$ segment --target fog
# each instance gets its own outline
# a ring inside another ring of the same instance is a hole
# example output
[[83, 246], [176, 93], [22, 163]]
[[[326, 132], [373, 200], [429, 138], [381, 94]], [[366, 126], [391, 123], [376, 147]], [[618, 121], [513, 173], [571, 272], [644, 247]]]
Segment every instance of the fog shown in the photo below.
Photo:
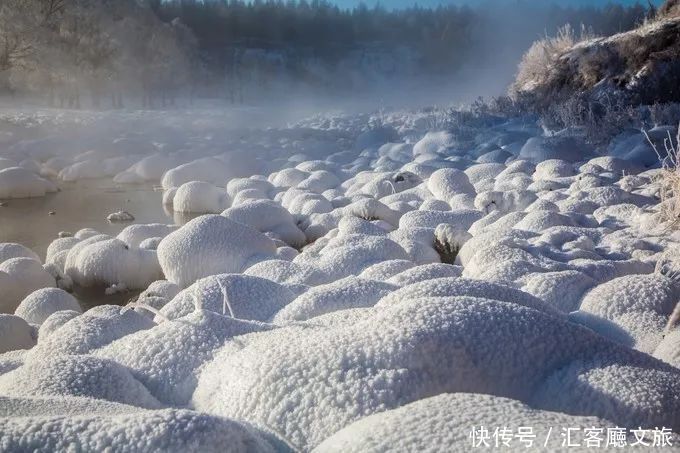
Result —
[[193, 2], [75, 2], [71, 3], [11, 0], [0, 8], [0, 38], [6, 45], [0, 47], [0, 86], [4, 105], [35, 106], [75, 109], [168, 109], [206, 107], [264, 107], [290, 111], [290, 119], [318, 110], [374, 110], [382, 108], [464, 104], [481, 96], [487, 98], [504, 94], [514, 77], [519, 59], [533, 41], [554, 32], [561, 24], [584, 25], [603, 35], [631, 28], [645, 17], [646, 11], [642, 6], [560, 7], [532, 2], [486, 2], [471, 6], [452, 6], [435, 10], [419, 8], [394, 11], [379, 8], [342, 10], [329, 4], [228, 4]]

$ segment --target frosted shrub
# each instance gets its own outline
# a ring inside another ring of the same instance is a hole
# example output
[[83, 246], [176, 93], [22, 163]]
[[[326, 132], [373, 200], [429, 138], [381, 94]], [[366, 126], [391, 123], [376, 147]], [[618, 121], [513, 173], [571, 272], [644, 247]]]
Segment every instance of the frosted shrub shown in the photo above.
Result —
[[660, 8], [658, 12], [658, 18], [668, 18], [677, 17], [680, 13], [680, 0], [667, 0]]
[[643, 132], [662, 165], [662, 170], [659, 180], [659, 196], [660, 200], [659, 207], [659, 213], [661, 217], [661, 221], [668, 230], [676, 227], [680, 221], [680, 127], [675, 138], [667, 131], [668, 136], [664, 140], [664, 149], [660, 150], [644, 129]]
[[556, 63], [564, 52], [571, 48], [579, 41], [588, 40], [594, 38], [593, 32], [582, 25], [579, 37], [575, 30], [569, 25], [565, 25], [559, 29], [555, 37], [546, 37], [535, 42], [524, 55], [519, 65], [517, 77], [512, 90], [516, 92], [526, 91], [538, 86], [545, 84], [551, 76]]
[[540, 119], [541, 124], [547, 129], [582, 128], [585, 138], [589, 143], [597, 145], [606, 145], [614, 137], [629, 128], [639, 127], [643, 122], [643, 116], [642, 111], [629, 105], [625, 99], [614, 94], [601, 96], [598, 100], [592, 98], [587, 94], [581, 94], [570, 97], [562, 102], [551, 103], [541, 112]]

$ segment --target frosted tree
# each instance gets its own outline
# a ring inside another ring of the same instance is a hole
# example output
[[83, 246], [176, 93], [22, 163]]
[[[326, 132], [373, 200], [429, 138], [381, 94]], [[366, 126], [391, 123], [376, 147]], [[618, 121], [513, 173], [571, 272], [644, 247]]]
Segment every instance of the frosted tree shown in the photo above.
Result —
[[0, 91], [11, 89], [10, 82], [20, 73], [26, 74], [36, 70], [40, 66], [41, 50], [50, 45], [55, 32], [66, 8], [66, 0], [3, 0], [0, 4]]

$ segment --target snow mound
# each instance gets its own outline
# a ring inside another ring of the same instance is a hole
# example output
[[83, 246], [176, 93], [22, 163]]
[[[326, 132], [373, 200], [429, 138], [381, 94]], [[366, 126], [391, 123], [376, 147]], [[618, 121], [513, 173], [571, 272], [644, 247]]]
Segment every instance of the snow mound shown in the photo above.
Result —
[[107, 216], [107, 220], [110, 222], [128, 222], [133, 221], [136, 219], [135, 218], [132, 214], [127, 211], [118, 211], [113, 213], [112, 213]]
[[409, 260], [388, 260], [383, 262], [377, 263], [369, 267], [358, 276], [365, 279], [383, 281], [417, 265]]
[[43, 267], [40, 262], [30, 258], [20, 257], [18, 258], [12, 258], [0, 263], [0, 293], [2, 296], [0, 299], [0, 313], [13, 313], [16, 308], [24, 298], [34, 291], [43, 288], [55, 286], [55, 279]]
[[424, 137], [415, 144], [413, 148], [413, 156], [433, 154], [444, 154], [455, 145], [455, 137], [450, 132], [444, 131], [436, 132], [432, 131], [427, 133]]
[[[196, 451], [207, 452], [222, 452], [226, 446], [235, 453], [256, 452], [268, 453], [276, 451], [267, 440], [253, 429], [238, 422], [181, 409], [167, 409], [155, 411], [129, 409], [125, 412], [112, 414], [110, 409], [70, 417], [65, 415], [29, 417], [0, 418], [0, 429], [3, 433], [3, 446], [9, 451], [25, 451], [37, 449], [48, 451], [61, 451], [72, 449], [79, 451], [100, 451], [108, 448], [119, 452], [153, 451], [176, 452]], [[47, 400], [42, 404], [49, 405], [51, 400]]]
[[473, 223], [482, 218], [482, 212], [474, 209], [464, 209], [466, 210], [446, 211], [411, 211], [403, 215], [399, 221], [399, 225], [400, 229], [415, 228], [430, 228], [434, 229], [441, 224], [449, 224], [455, 226], [457, 229], [466, 231], [471, 227]]
[[680, 329], [676, 329], [667, 334], [659, 344], [653, 355], [657, 358], [677, 368], [680, 368]]
[[142, 159], [126, 170], [117, 174], [113, 179], [114, 182], [121, 184], [130, 184], [141, 183], [149, 181], [159, 181], [165, 172], [175, 167], [180, 163], [177, 157], [165, 155], [160, 153], [156, 153]]
[[209, 157], [196, 160], [181, 165], [167, 171], [162, 177], [161, 184], [164, 189], [169, 189], [175, 187], [179, 187], [186, 183], [193, 181], [199, 181], [207, 183], [220, 187], [224, 187], [232, 178], [245, 177], [255, 174], [261, 174], [263, 169], [263, 164], [253, 157], [242, 153], [213, 157]]
[[228, 200], [226, 190], [215, 186], [209, 183], [200, 181], [192, 181], [181, 185], [175, 193], [172, 203], [173, 208], [176, 212], [199, 213], [218, 213], [225, 209], [228, 205]]
[[77, 260], [65, 269], [65, 273], [76, 284], [84, 287], [122, 285], [129, 289], [144, 289], [152, 282], [161, 278], [162, 274], [155, 250], [149, 250], [132, 248], [119, 239], [108, 239], [94, 242], [82, 248], [78, 254]]
[[[40, 338], [40, 343], [30, 351], [31, 357], [40, 358], [69, 354], [86, 354], [109, 343], [139, 330], [148, 329], [155, 325], [149, 318], [134, 311], [117, 306], [103, 305], [88, 310], [81, 315], [73, 317], [55, 330], [45, 338]], [[51, 316], [58, 317], [72, 312], [58, 312]], [[48, 319], [46, 323], [52, 320]]]
[[[212, 359], [213, 352], [225, 344], [229, 339], [252, 332], [264, 331], [270, 328], [263, 324], [235, 319], [205, 310], [198, 310], [184, 317], [163, 322], [152, 329], [139, 331], [124, 337], [94, 352], [96, 356], [114, 360], [132, 371], [133, 375], [159, 400], [165, 404], [180, 405], [186, 404], [195, 388], [198, 368]], [[151, 347], [139, 347], [140, 343]]]
[[40, 326], [38, 333], [38, 341], [43, 342], [55, 331], [72, 319], [82, 314], [81, 311], [67, 310], [63, 311], [57, 311], [46, 318]]
[[529, 139], [522, 148], [519, 155], [520, 158], [536, 162], [540, 162], [555, 159], [571, 162], [577, 162], [587, 160], [594, 155], [592, 148], [583, 141], [571, 136], [565, 136], [543, 137], [534, 137]]
[[171, 282], [164, 280], [158, 280], [151, 283], [140, 295], [140, 300], [151, 297], [157, 297], [162, 298], [168, 301], [175, 297], [179, 293], [181, 289], [175, 284]]
[[302, 247], [306, 242], [306, 236], [298, 227], [292, 215], [284, 208], [279, 204], [270, 200], [256, 200], [243, 203], [239, 206], [226, 209], [222, 214], [222, 216], [245, 225], [247, 225], [263, 233], [270, 233], [275, 237], [294, 247]]
[[402, 287], [378, 302], [377, 307], [386, 306], [404, 300], [428, 297], [464, 296], [490, 299], [519, 305], [538, 310], [551, 315], [562, 316], [555, 308], [529, 294], [517, 289], [501, 284], [465, 278], [437, 278], [407, 285]]
[[522, 290], [546, 302], [564, 312], [568, 313], [578, 309], [584, 294], [593, 287], [597, 285], [596, 281], [584, 273], [574, 270], [566, 270], [564, 271], [537, 273], [530, 274], [522, 279]]
[[48, 193], [58, 191], [57, 187], [51, 182], [26, 169], [19, 167], [11, 167], [0, 170], [0, 199], [40, 197]]
[[9, 351], [24, 349], [29, 349], [35, 345], [35, 334], [33, 328], [22, 318], [18, 316], [0, 313], [0, 354]]
[[466, 194], [475, 194], [475, 188], [470, 182], [466, 173], [462, 171], [450, 168], [446, 168], [435, 171], [429, 178], [427, 182], [427, 186], [431, 193], [438, 199], [451, 204], [451, 200], [457, 195]]
[[350, 276], [325, 285], [316, 286], [310, 289], [277, 313], [272, 322], [278, 324], [283, 324], [293, 321], [303, 321], [336, 311], [357, 308], [370, 307], [376, 304], [380, 299], [396, 289], [397, 285]]
[[[247, 192], [251, 194], [251, 196], [256, 194], [258, 198], [267, 199], [271, 193], [275, 191], [274, 186], [269, 181], [252, 177], [250, 178], [235, 178], [229, 181], [226, 187], [227, 193], [230, 199], [234, 201], [246, 195], [238, 195]], [[235, 202], [232, 204], [237, 205]]]
[[144, 240], [161, 237], [161, 238], [166, 236], [177, 229], [178, 227], [174, 225], [156, 224], [135, 224], [124, 228], [118, 235], [116, 238], [124, 242], [131, 248], [138, 248]]
[[630, 275], [617, 278], [597, 286], [587, 293], [581, 302], [580, 310], [610, 321], [621, 327], [635, 339], [634, 348], [652, 353], [661, 341], [665, 325], [680, 297], [680, 289], [674, 281], [664, 276], [657, 274], [649, 275]]
[[522, 190], [520, 191], [514, 190], [512, 191], [499, 192], [495, 191], [486, 191], [478, 194], [475, 198], [474, 204], [476, 208], [488, 214], [489, 213], [497, 211], [501, 213], [506, 213], [524, 210], [537, 200], [537, 196], [533, 192]]
[[441, 263], [432, 263], [413, 267], [395, 275], [386, 280], [385, 282], [400, 286], [406, 286], [424, 281], [445, 278], [460, 277], [462, 273], [462, 267]]
[[70, 249], [75, 245], [81, 241], [81, 239], [74, 237], [60, 237], [51, 242], [47, 249], [45, 264], [58, 264], [58, 267], [63, 271], [66, 258]]
[[[440, 395], [418, 401], [396, 409], [365, 417], [329, 437], [313, 450], [314, 452], [373, 453], [388, 451], [435, 452], [444, 447], [451, 451], [462, 451], [496, 445], [493, 435], [495, 427], [505, 427], [510, 435], [507, 445], [509, 450], [542, 447], [552, 452], [567, 452], [575, 448], [562, 445], [563, 438], [559, 435], [550, 436], [548, 443], [543, 443], [549, 431], [555, 431], [556, 427], [573, 428], [575, 433], [594, 427], [604, 430], [615, 427], [612, 423], [597, 417], [576, 416], [534, 409], [516, 400], [488, 395], [458, 393]], [[483, 428], [491, 431], [488, 438], [480, 435]], [[474, 428], [477, 432], [477, 440], [473, 441], [470, 434]], [[581, 436], [573, 435], [573, 443], [580, 443]], [[504, 438], [498, 436], [498, 445], [503, 446]], [[522, 429], [530, 436], [522, 438]]]
[[283, 285], [304, 285], [315, 286], [328, 282], [328, 277], [311, 265], [283, 260], [277, 259], [271, 259], [256, 264], [248, 268], [243, 274], [258, 277], [265, 278]]
[[572, 362], [548, 375], [541, 387], [536, 387], [534, 396], [529, 402], [532, 406], [553, 411], [565, 412], [573, 414], [594, 415], [611, 421], [620, 426], [637, 426], [665, 427], [675, 432], [679, 429], [680, 409], [677, 405], [669, 402], [677, 397], [677, 388], [678, 370], [647, 355], [625, 348], [605, 354], [598, 354], [588, 359], [584, 358]]
[[289, 289], [273, 281], [249, 275], [231, 274], [209, 276], [197, 281], [174, 297], [160, 312], [168, 319], [176, 319], [186, 315], [197, 309], [207, 310], [224, 315], [246, 320], [267, 321], [277, 312], [291, 302], [296, 297]]
[[71, 182], [83, 179], [95, 179], [113, 176], [129, 167], [139, 159], [139, 156], [123, 156], [106, 158], [103, 156], [92, 154], [90, 157], [79, 161], [62, 169], [58, 174], [59, 179], [67, 182]]
[[82, 312], [78, 302], [72, 295], [61, 289], [57, 288], [44, 288], [33, 292], [26, 297], [19, 305], [14, 313], [30, 323], [39, 326], [51, 315], [56, 312], [64, 310], [69, 310], [77, 312]]
[[28, 248], [20, 244], [14, 243], [0, 243], [0, 264], [5, 261], [12, 258], [30, 258], [40, 262], [39, 256], [34, 252]]
[[409, 258], [406, 252], [398, 243], [387, 238], [378, 236], [348, 235], [331, 239], [318, 253], [299, 254], [293, 262], [312, 265], [328, 276], [330, 280], [335, 280], [352, 275], [357, 275], [367, 268], [377, 263], [388, 260], [405, 260]]
[[[649, 376], [649, 393], [658, 393], [658, 398], [637, 401], [635, 413], [622, 415], [611, 410], [611, 400], [618, 396], [618, 384], [600, 385], [597, 390], [602, 394], [583, 400], [572, 391], [573, 407], [588, 407], [577, 413], [626, 419], [626, 426], [637, 426], [638, 420], [645, 426], [678, 426], [680, 419], [673, 408], [680, 391], [669, 387], [680, 371], [671, 372], [659, 362], [646, 355], [614, 345], [586, 329], [557, 317], [515, 304], [472, 297], [390, 297], [392, 304], [380, 303], [365, 316], [349, 322], [335, 322], [319, 328], [313, 323], [245, 336], [236, 344], [228, 343], [202, 371], [192, 401], [193, 408], [224, 416], [242, 418], [281, 433], [298, 448], [310, 449], [340, 429], [363, 417], [443, 392], [485, 393], [525, 400], [533, 397], [535, 388], [544, 382], [545, 377], [571, 363], [575, 369], [582, 369], [583, 357], [620, 366], [624, 374], [639, 368]], [[252, 394], [262, 395], [254, 401]], [[560, 411], [570, 412], [568, 405]]]
[[60, 356], [42, 357], [38, 360], [29, 360], [22, 366], [0, 377], [0, 394], [15, 397], [46, 396], [81, 396], [100, 399], [153, 409], [162, 407], [160, 403], [133, 377], [127, 368], [112, 361], [84, 355], [73, 355], [71, 356]]
[[274, 242], [258, 231], [219, 215], [205, 215], [191, 221], [178, 230], [165, 237], [157, 247], [158, 259], [166, 279], [184, 288], [201, 278], [218, 274], [240, 272], [258, 258], [273, 257], [277, 251]]

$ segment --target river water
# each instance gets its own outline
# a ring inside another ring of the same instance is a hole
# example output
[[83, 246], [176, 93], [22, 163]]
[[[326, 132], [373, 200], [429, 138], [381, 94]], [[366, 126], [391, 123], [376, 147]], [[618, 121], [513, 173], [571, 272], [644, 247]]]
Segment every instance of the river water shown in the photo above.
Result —
[[[132, 185], [118, 186], [109, 180], [82, 180], [75, 183], [59, 183], [61, 191], [41, 197], [21, 199], [0, 200], [4, 205], [0, 210], [0, 242], [15, 242], [25, 245], [40, 255], [44, 262], [47, 247], [62, 231], [74, 233], [83, 228], [90, 227], [102, 233], [115, 236], [125, 227], [134, 223], [148, 223], [183, 224], [187, 219], [166, 211], [162, 204], [162, 191], [154, 190], [153, 185]], [[136, 292], [105, 296], [102, 288], [75, 288], [75, 295], [85, 309], [102, 304], [123, 304], [136, 295]], [[121, 210], [129, 211], [136, 219], [132, 222], [124, 222], [112, 223], [106, 220], [109, 214]]]
[[[60, 183], [60, 192], [34, 198], [0, 200], [5, 205], [0, 208], [0, 242], [15, 242], [25, 245], [40, 255], [43, 260], [48, 246], [63, 231], [74, 233], [83, 228], [89, 227], [105, 234], [116, 235], [124, 228], [133, 223], [175, 223], [172, 212], [166, 212], [162, 204], [162, 192], [154, 190], [152, 185], [119, 186], [109, 180], [84, 180], [74, 183]], [[136, 219], [132, 222], [110, 223], [107, 219], [108, 214], [122, 210], [129, 211]]]

